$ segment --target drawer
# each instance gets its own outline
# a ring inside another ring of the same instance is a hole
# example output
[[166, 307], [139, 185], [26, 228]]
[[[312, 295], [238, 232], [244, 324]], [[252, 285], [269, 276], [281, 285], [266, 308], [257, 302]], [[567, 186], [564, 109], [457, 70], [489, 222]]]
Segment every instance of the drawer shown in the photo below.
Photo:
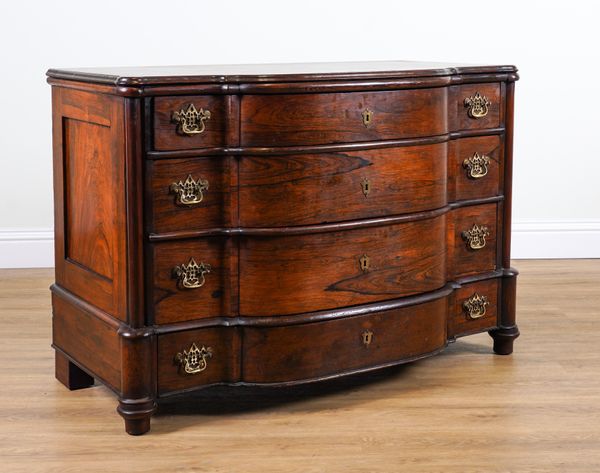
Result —
[[278, 95], [246, 95], [241, 98], [241, 138], [243, 146], [290, 146], [394, 139], [434, 135], [447, 133], [447, 88], [420, 89], [367, 92]]
[[157, 381], [159, 394], [163, 394], [221, 382], [235, 382], [239, 368], [239, 351], [236, 344], [237, 332], [235, 328], [220, 327], [178, 332], [158, 336], [157, 347]]
[[149, 209], [146, 221], [146, 225], [148, 233], [158, 233], [202, 229], [226, 226], [229, 220], [229, 163], [232, 158], [220, 157], [209, 158], [173, 159], [146, 161], [146, 180]]
[[454, 109], [456, 120], [453, 128], [456, 130], [463, 130], [493, 128], [501, 126], [501, 111], [502, 105], [501, 88], [499, 83], [485, 83], [483, 84], [471, 84], [453, 87], [452, 94], [453, 98], [451, 102]]
[[452, 211], [448, 231], [448, 246], [450, 254], [449, 261], [454, 262], [449, 265], [450, 272], [449, 277], [451, 279], [461, 276], [471, 275], [496, 269], [498, 232], [497, 223], [497, 204], [486, 204], [459, 208]]
[[442, 207], [446, 204], [447, 186], [446, 143], [431, 145], [321, 154], [259, 157], [242, 157], [240, 161], [239, 179], [240, 185], [240, 221], [243, 226], [286, 226], [329, 222], [394, 215]]
[[215, 96], [193, 96], [157, 97], [154, 101], [153, 119], [154, 123], [154, 133], [153, 142], [155, 150], [178, 150], [200, 148], [220, 147], [225, 145], [225, 133], [227, 120], [226, 95], [219, 95]]
[[244, 347], [242, 371], [246, 382], [269, 383], [313, 379], [364, 368], [390, 364], [400, 360], [430, 353], [446, 345], [446, 326], [447, 300], [444, 298], [414, 306], [368, 315], [330, 321], [282, 327], [259, 328], [253, 327], [244, 329]]
[[449, 162], [448, 177], [449, 199], [453, 201], [491, 197], [501, 194], [502, 182], [500, 178], [502, 167], [502, 142], [500, 136], [483, 136], [485, 137], [465, 138], [451, 141], [449, 147]]
[[498, 307], [499, 295], [499, 286], [498, 279], [492, 279], [468, 284], [460, 288], [454, 293], [453, 300], [448, 326], [448, 337], [459, 336], [491, 329], [497, 326]]
[[183, 240], [151, 244], [151, 279], [149, 283], [150, 302], [149, 307], [154, 308], [153, 317], [154, 323], [161, 324], [226, 315], [231, 311], [231, 298], [229, 282], [230, 273], [227, 256], [231, 242], [227, 238], [207, 237], [194, 240]]
[[392, 225], [326, 233], [257, 238], [245, 238], [240, 241], [240, 313], [245, 316], [278, 315], [307, 312], [366, 303], [401, 297], [437, 289], [445, 284], [446, 263], [445, 214], [434, 218]]

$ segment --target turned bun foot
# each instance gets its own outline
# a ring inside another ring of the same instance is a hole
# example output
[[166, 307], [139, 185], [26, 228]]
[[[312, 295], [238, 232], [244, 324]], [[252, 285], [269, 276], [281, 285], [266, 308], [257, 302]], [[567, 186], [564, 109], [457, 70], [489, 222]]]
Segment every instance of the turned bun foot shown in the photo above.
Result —
[[496, 354], [501, 355], [510, 355], [513, 351], [513, 344], [515, 340], [520, 334], [517, 326], [516, 325], [509, 327], [501, 327], [489, 331], [489, 335], [493, 338], [493, 349]]
[[151, 422], [151, 418], [156, 409], [156, 403], [150, 399], [143, 399], [139, 400], [135, 399], [120, 399], [117, 411], [123, 418], [125, 422], [125, 429], [128, 434], [133, 435], [140, 435], [144, 434], [150, 430]]

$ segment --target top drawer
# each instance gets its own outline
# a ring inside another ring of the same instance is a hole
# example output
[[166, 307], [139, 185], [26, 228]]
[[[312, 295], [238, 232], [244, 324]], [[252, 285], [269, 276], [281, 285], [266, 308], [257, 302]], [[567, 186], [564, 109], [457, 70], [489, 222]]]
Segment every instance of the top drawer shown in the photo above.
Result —
[[448, 89], [444, 88], [400, 90], [369, 92], [279, 95], [244, 95], [241, 104], [241, 138], [243, 146], [289, 146], [396, 139], [443, 134], [448, 131], [447, 114]]
[[227, 120], [226, 95], [202, 96], [157, 97], [154, 102], [154, 148], [159, 151], [207, 148], [226, 146], [226, 126]]

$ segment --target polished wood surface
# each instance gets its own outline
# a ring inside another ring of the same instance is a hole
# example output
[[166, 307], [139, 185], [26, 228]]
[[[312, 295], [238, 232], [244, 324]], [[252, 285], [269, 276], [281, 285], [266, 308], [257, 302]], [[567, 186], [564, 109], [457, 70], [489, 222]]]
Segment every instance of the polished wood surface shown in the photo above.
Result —
[[[153, 420], [153, 435], [133, 438], [123, 435], [121, 419], [114, 415], [114, 394], [102, 385], [70, 392], [54, 378], [54, 358], [50, 343], [50, 299], [47, 288], [54, 278], [52, 270], [0, 270], [0, 384], [0, 455], [3, 471], [14, 473], [93, 472], [238, 471], [268, 473], [319, 471], [362, 473], [404, 471], [419, 473], [479, 471], [489, 473], [522, 472], [553, 472], [588, 473], [600, 470], [600, 424], [597, 417], [600, 401], [600, 353], [597, 348], [600, 299], [600, 260], [574, 261], [514, 261], [521, 271], [517, 300], [522, 333], [518, 351], [511, 357], [493, 357], [487, 333], [461, 339], [434, 358], [392, 369], [315, 385], [283, 389], [217, 388], [163, 403]], [[106, 454], [126, 450], [127, 456]]]
[[[279, 95], [276, 100], [267, 95], [244, 95], [241, 102], [241, 118], [242, 146], [286, 146], [398, 139], [445, 134], [448, 130], [447, 105], [448, 101], [447, 88], [405, 90], [356, 93]], [[363, 123], [363, 113], [368, 110], [373, 113], [369, 126]]]

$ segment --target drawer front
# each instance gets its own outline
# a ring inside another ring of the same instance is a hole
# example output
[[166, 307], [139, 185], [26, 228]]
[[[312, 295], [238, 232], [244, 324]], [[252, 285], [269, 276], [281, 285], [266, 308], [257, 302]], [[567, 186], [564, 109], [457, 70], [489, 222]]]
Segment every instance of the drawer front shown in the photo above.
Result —
[[498, 279], [492, 279], [468, 284], [462, 287], [455, 292], [453, 296], [453, 304], [449, 318], [448, 333], [450, 337], [464, 335], [491, 329], [497, 326], [498, 306], [499, 296], [498, 298], [499, 286]]
[[501, 195], [502, 144], [499, 136], [483, 136], [485, 137], [464, 138], [450, 142], [449, 165], [449, 198], [454, 201], [458, 200], [477, 199]]
[[501, 126], [501, 111], [502, 105], [501, 88], [499, 83], [487, 83], [483, 84], [471, 84], [453, 87], [453, 103], [455, 108], [456, 118], [455, 129], [460, 130], [495, 128]]
[[445, 214], [435, 218], [393, 225], [321, 234], [264, 238], [247, 238], [240, 241], [240, 311], [242, 315], [278, 315], [307, 312], [395, 298], [437, 289], [445, 284], [446, 259]]
[[154, 100], [154, 149], [159, 150], [176, 150], [217, 147], [224, 146], [225, 142], [226, 118], [226, 104], [227, 96], [223, 95], [216, 96], [193, 96], [159, 97]]
[[146, 223], [148, 232], [155, 233], [201, 229], [227, 226], [229, 207], [228, 158], [213, 158], [174, 159], [147, 161], [146, 172], [150, 209]]
[[448, 245], [451, 254], [449, 261], [454, 262], [448, 267], [451, 272], [449, 276], [452, 280], [457, 277], [475, 274], [496, 269], [498, 232], [497, 223], [497, 204], [486, 204], [463, 207], [452, 211], [448, 233], [449, 240]]
[[154, 310], [154, 323], [161, 324], [226, 315], [231, 311], [231, 296], [229, 290], [229, 267], [226, 255], [229, 251], [228, 246], [232, 243], [226, 238], [211, 237], [194, 240], [185, 240], [152, 244], [151, 249], [152, 266], [150, 286], [151, 299]]
[[445, 298], [412, 307], [338, 320], [275, 328], [247, 328], [244, 332], [244, 343], [243, 366], [244, 380], [248, 382], [267, 383], [313, 379], [362, 368], [382, 365], [432, 352], [445, 346], [447, 302]]
[[158, 335], [157, 380], [159, 394], [188, 389], [199, 386], [222, 382], [231, 382], [236, 381], [239, 363], [239, 352], [236, 345], [237, 333], [235, 328], [207, 328], [162, 335]]
[[446, 204], [447, 188], [447, 143], [433, 145], [320, 154], [262, 157], [242, 157], [240, 161], [239, 181], [240, 185], [240, 221], [243, 226], [282, 226], [321, 223], [393, 215], [442, 207]]
[[248, 95], [241, 98], [241, 119], [242, 145], [247, 146], [289, 146], [394, 139], [444, 134], [448, 131], [447, 120], [447, 88], [422, 89], [368, 92], [279, 95]]

